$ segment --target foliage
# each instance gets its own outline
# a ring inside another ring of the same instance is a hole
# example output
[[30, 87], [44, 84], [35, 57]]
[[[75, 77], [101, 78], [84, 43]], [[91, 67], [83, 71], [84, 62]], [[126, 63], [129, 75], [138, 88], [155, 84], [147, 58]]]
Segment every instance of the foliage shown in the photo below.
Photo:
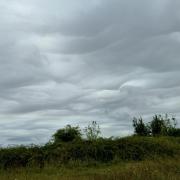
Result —
[[20, 146], [14, 147], [0, 148], [0, 169], [9, 169], [30, 167], [43, 168], [50, 165], [59, 167], [59, 166], [71, 164], [73, 162], [80, 162], [88, 165], [93, 162], [94, 163], [105, 163], [112, 162], [131, 161], [138, 161], [148, 159], [153, 159], [157, 157], [173, 157], [175, 156], [180, 157], [180, 129], [176, 128], [176, 124], [175, 119], [170, 118], [166, 115], [165, 117], [159, 115], [155, 115], [150, 123], [144, 124], [142, 118], [138, 119], [134, 119], [133, 124], [135, 129], [135, 133], [141, 136], [131, 136], [123, 138], [105, 138], [99, 137], [100, 133], [100, 128], [95, 121], [85, 129], [87, 139], [81, 139], [81, 132], [78, 126], [77, 127], [73, 127], [69, 125], [62, 129], [59, 129], [53, 136], [54, 140], [42, 146], [37, 146], [33, 145], [29, 146]]
[[179, 130], [176, 127], [177, 123], [175, 118], [174, 117], [168, 118], [170, 117], [166, 114], [165, 116], [159, 115], [155, 115], [153, 118], [153, 120], [146, 124], [144, 123], [142, 118], [136, 119], [138, 118], [134, 118], [133, 121], [133, 125], [135, 134], [141, 136], [177, 136], [175, 137], [180, 136]]
[[32, 165], [34, 165], [38, 167], [43, 167], [44, 165], [44, 155], [42, 149], [42, 147], [34, 146], [27, 147], [23, 146], [18, 146], [20, 147], [12, 147], [4, 148], [0, 149], [0, 168], [6, 169], [10, 168], [21, 167], [26, 167]]
[[141, 136], [145, 136], [149, 135], [149, 129], [144, 123], [141, 117], [138, 119], [134, 117], [133, 121], [133, 125], [135, 133], [136, 134]]
[[170, 128], [168, 132], [168, 134], [169, 136], [180, 137], [180, 128]]
[[173, 131], [171, 130], [175, 129], [176, 123], [176, 121], [174, 117], [170, 118], [169, 118], [167, 114], [166, 114], [164, 118], [162, 115], [156, 115], [154, 116], [152, 121], [148, 124], [150, 124], [151, 133], [153, 136], [162, 135], [169, 135], [169, 131]]
[[62, 142], [70, 142], [72, 141], [81, 139], [81, 134], [80, 130], [78, 126], [74, 127], [70, 126], [72, 125], [67, 125], [65, 128], [57, 130], [55, 134], [54, 133], [53, 138], [55, 143]]
[[92, 124], [88, 125], [89, 126], [85, 128], [84, 131], [88, 140], [93, 141], [98, 139], [100, 134], [101, 134], [100, 128], [96, 121], [92, 121]]
[[134, 136], [130, 137], [122, 138], [111, 140], [113, 139], [102, 139], [98, 141], [91, 141], [85, 140], [77, 141], [73, 141], [70, 143], [56, 143], [48, 144], [44, 146], [40, 147], [36, 146], [22, 147], [14, 147], [4, 148], [0, 149], [0, 169], [12, 169], [18, 167], [37, 167], [42, 168], [47, 165], [59, 166], [66, 165], [72, 162], [78, 162], [85, 163], [89, 164], [91, 162], [100, 163], [117, 162], [130, 160], [138, 161], [143, 160], [148, 158], [152, 159], [157, 157], [167, 157], [180, 156], [180, 138], [168, 137], [147, 137]]

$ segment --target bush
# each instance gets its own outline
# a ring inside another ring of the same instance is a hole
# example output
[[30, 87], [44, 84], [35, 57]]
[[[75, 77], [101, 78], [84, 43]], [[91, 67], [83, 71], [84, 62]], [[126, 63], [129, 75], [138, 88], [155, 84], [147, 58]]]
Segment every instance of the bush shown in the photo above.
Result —
[[177, 122], [176, 124], [176, 119], [173, 117], [169, 118], [167, 114], [164, 116], [160, 115], [156, 115], [154, 116], [152, 121], [147, 124], [144, 123], [142, 119], [143, 118], [136, 119], [138, 118], [134, 118], [133, 121], [133, 125], [135, 134], [141, 136], [176, 136], [176, 137], [180, 136], [180, 130], [176, 128]]
[[98, 139], [100, 134], [101, 134], [100, 128], [96, 121], [92, 121], [92, 124], [88, 125], [89, 126], [85, 128], [84, 131], [86, 135], [87, 139], [88, 140], [93, 141]]
[[81, 139], [81, 134], [80, 130], [78, 126], [74, 127], [71, 127], [71, 125], [67, 125], [65, 128], [57, 130], [55, 134], [53, 136], [54, 143], [63, 142], [70, 142], [72, 141]]
[[103, 139], [96, 141], [80, 140], [82, 141], [74, 141], [70, 143], [63, 143], [65, 142], [55, 144], [55, 143], [50, 144], [40, 147], [36, 146], [7, 148], [0, 149], [0, 168], [5, 169], [11, 168], [28, 167], [34, 167], [43, 168], [45, 164], [50, 165], [59, 166], [68, 164], [71, 162], [80, 162], [88, 164], [92, 162], [98, 163], [100, 162], [107, 163], [112, 161], [131, 160], [139, 161], [147, 158], [151, 158], [167, 156], [180, 156], [180, 138], [168, 137], [147, 137], [133, 136], [129, 137], [111, 140], [109, 139]]
[[35, 146], [28, 147], [22, 146], [18, 146], [20, 147], [11, 147], [3, 149], [0, 149], [0, 168], [6, 169], [10, 168], [23, 167], [34, 165], [41, 168], [44, 166], [44, 155], [41, 147]]
[[168, 135], [169, 136], [180, 137], [180, 128], [175, 129], [177, 128], [171, 128], [170, 130], [169, 128]]
[[142, 119], [142, 118], [137, 119], [137, 118], [134, 117], [133, 121], [133, 125], [135, 133], [136, 134], [141, 136], [145, 136], [149, 135], [149, 129], [144, 123]]
[[174, 128], [175, 131], [176, 122], [175, 118], [171, 117], [173, 118], [169, 118], [167, 114], [166, 114], [164, 118], [162, 115], [156, 115], [154, 116], [152, 121], [149, 123], [150, 125], [151, 134], [154, 136], [161, 135], [168, 136], [171, 130], [172, 132]]

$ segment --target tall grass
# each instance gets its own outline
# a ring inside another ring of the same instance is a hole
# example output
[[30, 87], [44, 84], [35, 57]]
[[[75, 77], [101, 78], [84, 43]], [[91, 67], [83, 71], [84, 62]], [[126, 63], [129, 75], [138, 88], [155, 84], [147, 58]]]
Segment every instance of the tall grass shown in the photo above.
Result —
[[122, 163], [107, 165], [109, 164], [96, 164], [96, 166], [85, 167], [81, 165], [77, 166], [65, 166], [59, 167], [51, 166], [47, 166], [43, 169], [35, 168], [29, 168], [17, 169], [5, 171], [1, 171], [0, 175], [0, 179], [3, 180], [50, 180], [48, 179], [55, 180], [94, 180], [123, 180], [162, 180], [179, 180], [180, 176], [180, 158], [166, 158], [165, 159], [159, 158], [155, 160], [146, 160], [138, 162], [120, 162]]

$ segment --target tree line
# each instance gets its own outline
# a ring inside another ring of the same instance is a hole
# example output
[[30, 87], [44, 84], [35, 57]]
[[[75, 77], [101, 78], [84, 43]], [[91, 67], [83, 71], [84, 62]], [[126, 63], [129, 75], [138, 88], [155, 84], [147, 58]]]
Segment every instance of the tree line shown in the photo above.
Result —
[[180, 136], [180, 128], [177, 128], [177, 122], [175, 118], [176, 117], [169, 117], [167, 113], [165, 116], [161, 115], [157, 115], [153, 116], [153, 118], [151, 122], [145, 123], [142, 118], [143, 117], [137, 118], [135, 117], [133, 120], [133, 125], [135, 134], [141, 136], [176, 136], [176, 137]]
[[[164, 116], [159, 114], [160, 115], [154, 115], [151, 122], [145, 123], [141, 116], [138, 118], [134, 117], [133, 120], [134, 135], [143, 136], [173, 136], [177, 137], [180, 136], [180, 128], [177, 128], [177, 122], [175, 117], [169, 117], [167, 113]], [[67, 142], [80, 139], [82, 138], [82, 132], [79, 126], [73, 127], [71, 125], [67, 125], [65, 128], [57, 130], [57, 132], [53, 135], [53, 139], [52, 139], [54, 143], [61, 142]], [[84, 129], [85, 135], [87, 140], [92, 141], [96, 140], [100, 138], [101, 132], [100, 128], [96, 121], [92, 121], [92, 123], [88, 125], [89, 126]]]

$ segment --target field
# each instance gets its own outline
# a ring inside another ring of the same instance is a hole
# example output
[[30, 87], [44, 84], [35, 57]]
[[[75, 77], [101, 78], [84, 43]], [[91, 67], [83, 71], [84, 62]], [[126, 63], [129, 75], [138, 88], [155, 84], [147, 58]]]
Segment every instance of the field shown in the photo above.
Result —
[[5, 171], [1, 171], [0, 178], [2, 180], [74, 180], [72, 179], [79, 180], [105, 180], [103, 179], [112, 180], [116, 179], [121, 180], [145, 180], [143, 179], [150, 180], [180, 180], [180, 158], [165, 158], [167, 159], [148, 160], [137, 162], [123, 162], [116, 164], [98, 164], [95, 166], [85, 167], [80, 165], [76, 168], [72, 163], [72, 166], [66, 167], [56, 167], [50, 166], [43, 169], [28, 168]]

